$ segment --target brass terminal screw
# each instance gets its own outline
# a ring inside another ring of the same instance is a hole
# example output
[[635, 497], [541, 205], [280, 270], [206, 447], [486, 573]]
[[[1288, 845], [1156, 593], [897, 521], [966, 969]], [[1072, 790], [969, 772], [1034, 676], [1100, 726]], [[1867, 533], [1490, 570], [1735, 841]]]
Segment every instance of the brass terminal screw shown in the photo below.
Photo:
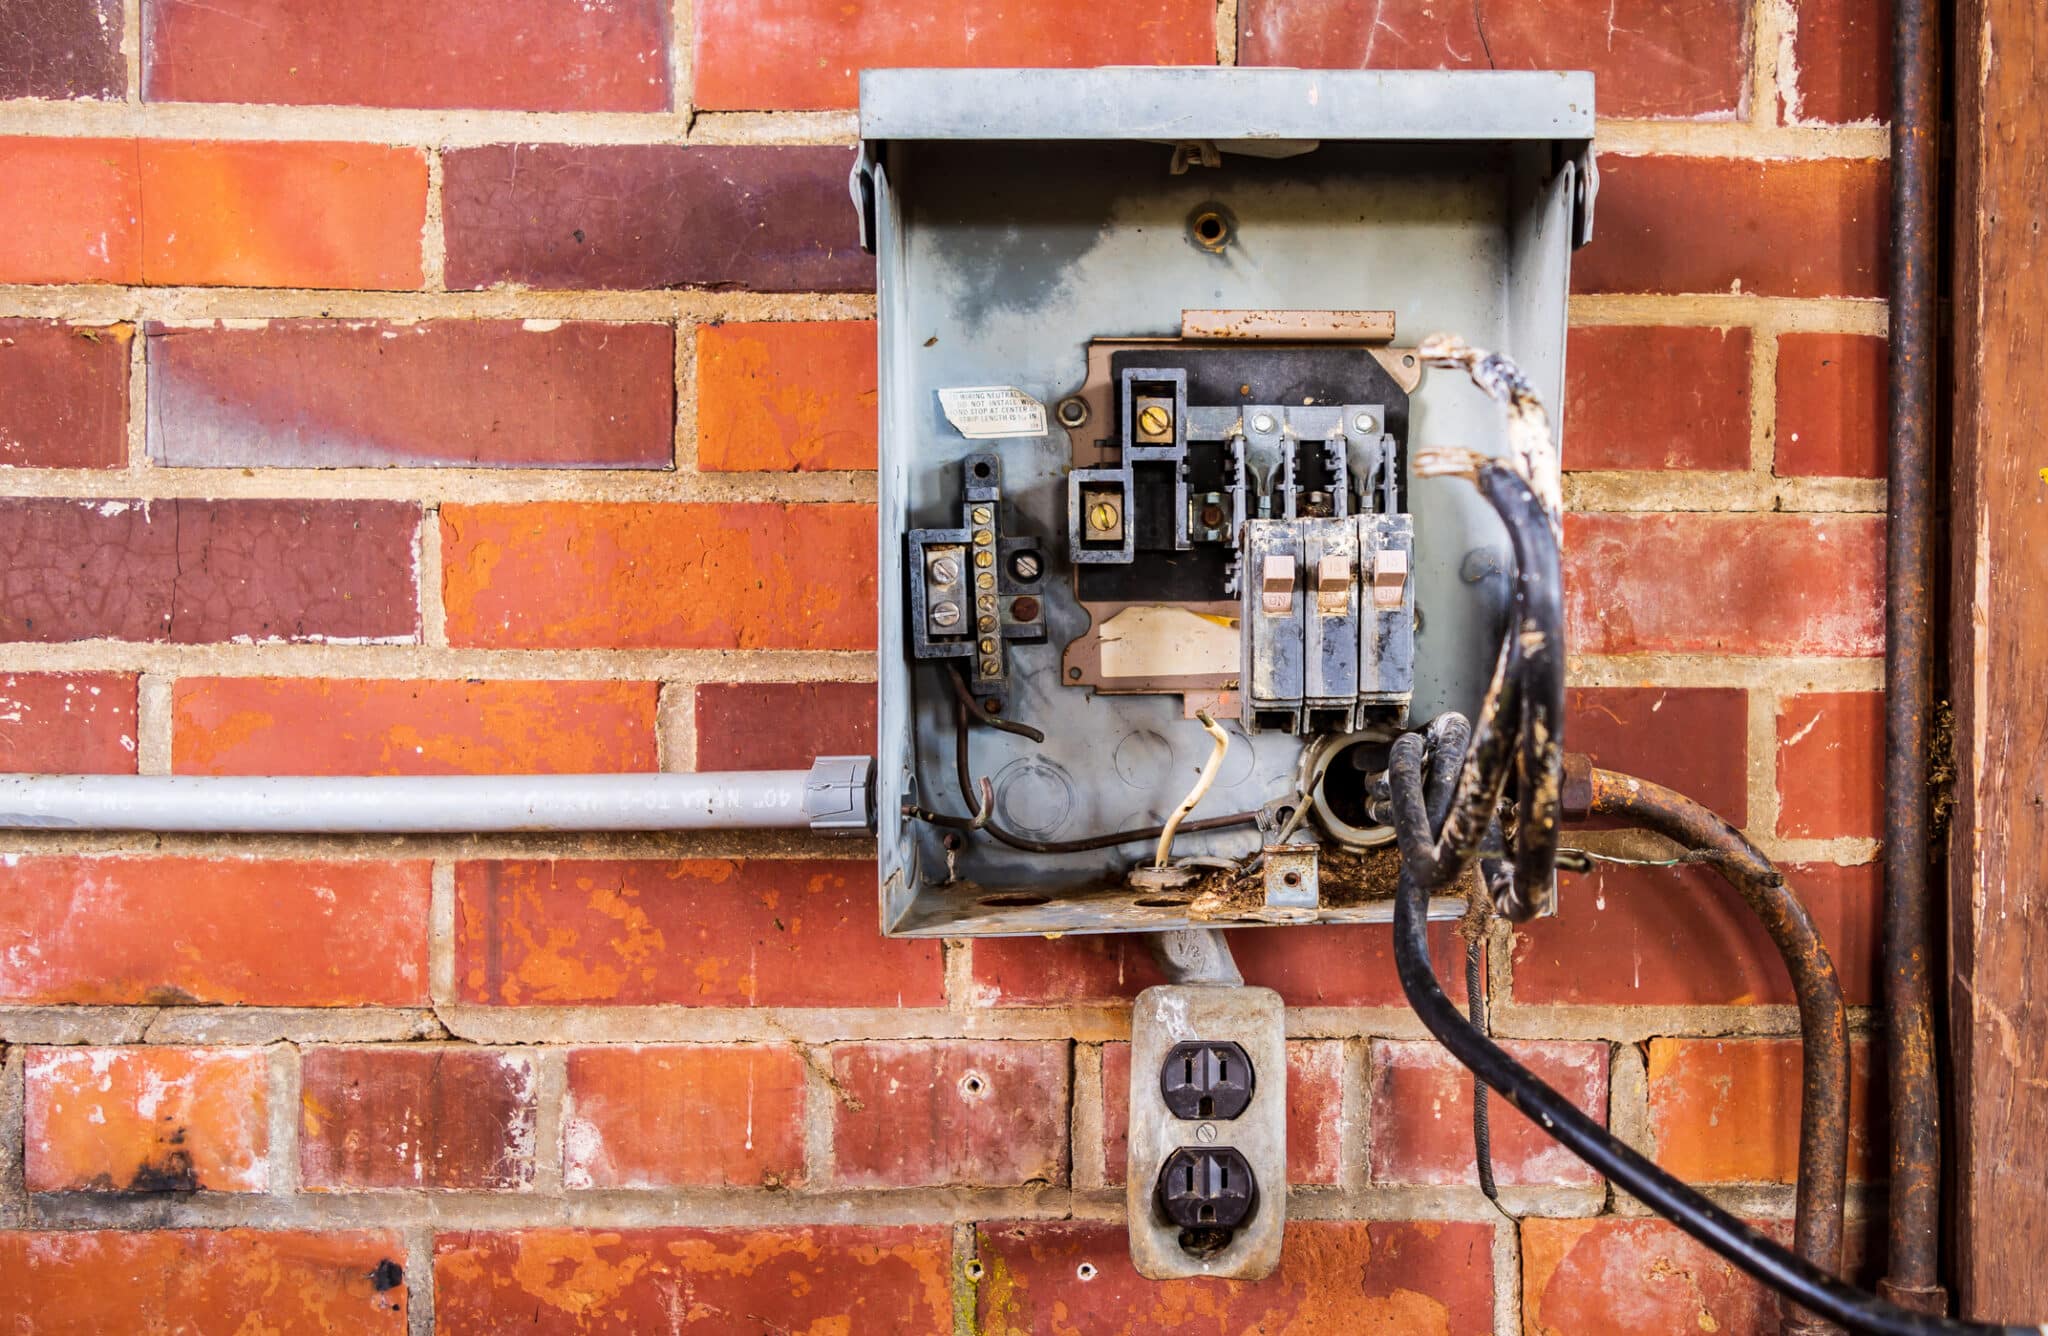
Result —
[[984, 505], [975, 507], [972, 512], [973, 522], [977, 525], [986, 525], [992, 522], [992, 508]]
[[1139, 426], [1141, 431], [1148, 436], [1163, 436], [1171, 427], [1171, 418], [1167, 409], [1161, 405], [1153, 404], [1143, 408], [1139, 415]]
[[1111, 502], [1097, 502], [1088, 513], [1089, 528], [1099, 532], [1106, 532], [1116, 528], [1118, 517], [1117, 509]]
[[990, 655], [994, 653], [995, 649], [995, 641], [991, 638], [983, 638], [979, 643], [978, 647], [981, 653], [985, 655]]
[[993, 555], [984, 549], [975, 553], [974, 563], [977, 568], [986, 568], [993, 565]]

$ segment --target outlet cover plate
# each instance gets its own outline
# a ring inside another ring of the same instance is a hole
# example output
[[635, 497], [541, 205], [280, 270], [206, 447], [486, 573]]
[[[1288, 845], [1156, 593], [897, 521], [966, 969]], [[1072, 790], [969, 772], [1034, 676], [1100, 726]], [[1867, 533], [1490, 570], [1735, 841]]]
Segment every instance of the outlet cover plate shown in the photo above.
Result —
[[[1283, 1004], [1279, 995], [1270, 989], [1211, 985], [1173, 985], [1148, 988], [1136, 999], [1133, 1016], [1127, 1177], [1127, 1210], [1132, 1260], [1140, 1274], [1155, 1281], [1200, 1275], [1255, 1280], [1271, 1273], [1279, 1262], [1286, 1212], [1286, 1057]], [[1236, 1147], [1250, 1162], [1259, 1187], [1257, 1210], [1224, 1248], [1205, 1256], [1192, 1255], [1179, 1246], [1179, 1229], [1162, 1215], [1153, 1197], [1161, 1168], [1170, 1153], [1180, 1147]], [[1167, 1108], [1160, 1087], [1160, 1070], [1169, 1052], [1182, 1041], [1226, 1041], [1239, 1043], [1251, 1060], [1255, 1075], [1252, 1101], [1236, 1119], [1178, 1120]]]

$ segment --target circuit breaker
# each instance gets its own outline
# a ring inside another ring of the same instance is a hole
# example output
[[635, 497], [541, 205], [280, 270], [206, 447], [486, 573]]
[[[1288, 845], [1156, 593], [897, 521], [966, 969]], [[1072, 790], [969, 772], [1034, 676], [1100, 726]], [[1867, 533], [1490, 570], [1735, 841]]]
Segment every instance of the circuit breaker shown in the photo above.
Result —
[[[1422, 476], [1417, 453], [1439, 445], [1498, 455], [1521, 449], [1470, 374], [1432, 375], [1424, 351], [1438, 331], [1509, 352], [1552, 405], [1561, 391], [1569, 254], [1591, 234], [1592, 81], [1588, 75], [1119, 69], [866, 72], [853, 195], [878, 266], [880, 362], [878, 827], [883, 931], [917, 937], [1150, 931], [1162, 950], [1228, 951], [1193, 928], [1387, 920], [1399, 870], [1385, 787], [1393, 740], [1449, 711], [1477, 717], [1508, 625], [1513, 561], [1502, 524], [1475, 490]], [[1134, 1007], [1127, 1177], [1132, 1260], [1144, 1276], [1260, 1276], [1277, 1264], [1286, 1214], [1284, 1007], [1227, 970], [1145, 990]], [[1556, 454], [1547, 450], [1535, 485], [1555, 494]]]

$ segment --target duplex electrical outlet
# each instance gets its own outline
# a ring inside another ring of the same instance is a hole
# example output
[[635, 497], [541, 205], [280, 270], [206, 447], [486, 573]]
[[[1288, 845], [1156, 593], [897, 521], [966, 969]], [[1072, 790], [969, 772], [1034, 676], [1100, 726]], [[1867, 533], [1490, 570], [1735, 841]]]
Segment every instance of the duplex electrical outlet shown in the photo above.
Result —
[[1207, 985], [1168, 985], [1141, 992], [1133, 1008], [1131, 1100], [1126, 1184], [1132, 1259], [1139, 1273], [1153, 1280], [1202, 1275], [1254, 1279], [1268, 1275], [1278, 1264], [1286, 1211], [1285, 1046], [1282, 999], [1269, 989]]
[[1233, 1041], [1189, 1042], [1174, 1045], [1160, 1072], [1161, 1093], [1168, 1110], [1182, 1120], [1236, 1119], [1249, 1106], [1257, 1075], [1244, 1049]]

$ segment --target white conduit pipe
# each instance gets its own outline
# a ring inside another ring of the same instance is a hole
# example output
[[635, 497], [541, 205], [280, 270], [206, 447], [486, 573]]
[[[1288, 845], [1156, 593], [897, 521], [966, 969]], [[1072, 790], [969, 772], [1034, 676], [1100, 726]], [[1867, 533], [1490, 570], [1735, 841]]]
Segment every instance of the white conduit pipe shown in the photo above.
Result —
[[209, 833], [418, 834], [521, 832], [620, 832], [750, 829], [807, 829], [864, 832], [871, 828], [869, 758], [820, 758], [810, 770], [704, 773], [418, 777], [314, 777], [0, 776], [0, 828]]

